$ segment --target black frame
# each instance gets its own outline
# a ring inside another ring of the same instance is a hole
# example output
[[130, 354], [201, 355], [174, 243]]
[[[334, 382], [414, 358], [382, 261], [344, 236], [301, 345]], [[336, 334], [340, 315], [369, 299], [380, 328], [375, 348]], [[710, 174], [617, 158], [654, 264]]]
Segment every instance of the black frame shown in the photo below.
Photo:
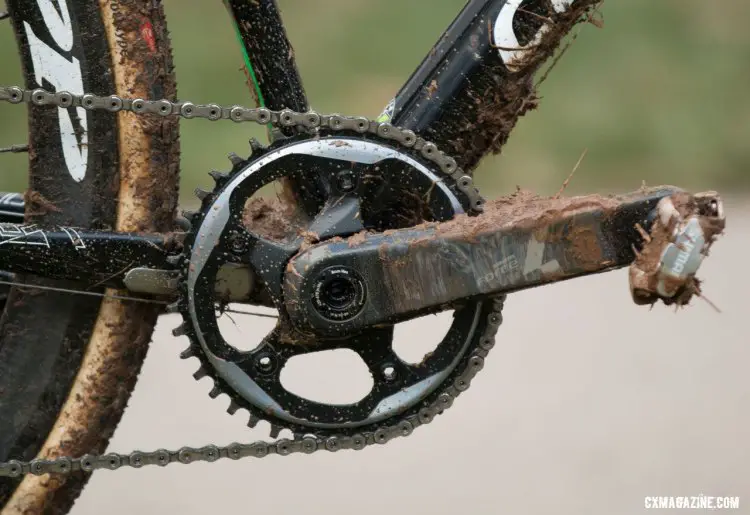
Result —
[[[487, 34], [487, 27], [505, 4], [507, 0], [470, 0], [396, 95], [393, 103], [395, 108], [390, 118], [393, 124], [414, 130], [434, 142], [441, 148], [468, 148], [474, 135], [463, 130], [461, 118], [449, 116], [458, 109], [471, 114], [476, 107], [471, 94], [476, 85], [497, 80], [498, 74], [505, 73], [500, 57]], [[23, 225], [24, 204], [19, 194], [0, 194], [0, 220], [5, 228], [0, 234], [0, 269], [42, 275], [48, 278], [85, 280], [91, 284], [100, 284], [103, 275], [108, 275], [110, 284], [125, 274], [113, 274], [107, 263], [116, 253], [131, 254], [130, 247], [135, 248], [167, 242], [165, 237], [132, 235], [106, 235], [101, 233], [79, 232], [88, 251], [87, 268], [51, 267], [43, 262], [64, 264], [72, 257], [70, 241], [64, 229], [54, 229], [49, 237], [37, 227]], [[276, 0], [224, 0], [247, 60], [249, 77], [256, 87], [254, 92], [258, 105], [277, 110], [287, 108], [297, 111], [307, 111], [309, 105]], [[36, 235], [22, 238], [46, 238], [50, 246], [45, 248], [44, 260], [36, 259], [40, 247], [6, 244], [10, 239], [19, 242], [18, 231]], [[152, 256], [140, 265], [168, 269], [172, 267], [166, 261], [158, 262], [157, 255], [166, 259], [166, 251]], [[472, 168], [491, 149], [487, 146], [480, 154], [474, 153], [471, 162], [460, 163], [467, 169]], [[436, 90], [431, 85], [434, 81], [439, 85]], [[117, 248], [112, 247], [112, 241], [117, 241]], [[99, 259], [102, 266], [94, 266]]]
[[[391, 112], [387, 117], [392, 124], [414, 131], [456, 157], [463, 169], [471, 171], [485, 155], [493, 150], [491, 145], [476, 145], [476, 125], [467, 131], [464, 120], [477, 118], [477, 112], [482, 106], [476, 102], [476, 93], [491, 88], [499, 89], [509, 73], [489, 32], [508, 0], [469, 0], [398, 92], [389, 106]], [[224, 0], [242, 43], [251, 79], [255, 85], [255, 93], [257, 104], [276, 110], [287, 108], [301, 112], [307, 110], [309, 105], [277, 4], [277, 0]], [[536, 33], [541, 26], [541, 21], [535, 15], [515, 17], [521, 26], [514, 28], [517, 33]], [[530, 76], [536, 70], [528, 70]]]
[[[457, 157], [460, 165], [469, 173], [485, 155], [497, 149], [497, 141], [486, 141], [480, 121], [467, 126], [467, 121], [479, 116], [479, 110], [485, 107], [477, 98], [478, 92], [501, 90], [512, 75], [490, 33], [490, 28], [507, 4], [507, 0], [469, 0], [464, 7], [396, 95], [379, 119], [414, 131]], [[0, 270], [38, 275], [52, 279], [70, 279], [87, 283], [89, 287], [105, 285], [122, 286], [122, 280], [130, 267], [174, 268], [167, 259], [172, 239], [169, 235], [122, 234], [90, 231], [77, 231], [68, 227], [46, 229], [23, 224], [24, 203], [18, 194], [0, 194]], [[287, 108], [297, 111], [307, 111], [309, 105], [276, 0], [224, 0], [245, 55], [249, 78], [254, 85], [257, 105], [276, 110]], [[513, 17], [513, 31], [519, 35], [519, 47], [528, 44], [541, 27], [542, 16], [526, 11], [526, 15]], [[527, 75], [530, 80], [537, 68], [512, 74], [516, 84]], [[532, 10], [546, 2], [531, 2], [525, 6]], [[623, 238], [622, 245], [630, 249], [631, 239]], [[293, 135], [277, 133], [269, 136], [275, 138]], [[519, 99], [505, 98], [509, 103]]]

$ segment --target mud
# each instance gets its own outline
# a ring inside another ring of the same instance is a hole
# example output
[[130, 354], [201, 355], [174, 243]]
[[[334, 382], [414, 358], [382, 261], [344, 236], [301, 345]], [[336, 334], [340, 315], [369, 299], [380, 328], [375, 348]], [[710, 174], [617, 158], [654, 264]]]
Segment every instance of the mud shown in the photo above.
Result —
[[[160, 308], [108, 299], [102, 302], [96, 322], [77, 321], [84, 329], [77, 334], [70, 334], [67, 343], [71, 351], [84, 350], [79, 371], [72, 386], [50, 384], [50, 390], [63, 404], [49, 413], [60, 414], [38, 454], [43, 457], [104, 452], [135, 384]], [[177, 119], [119, 113], [116, 117], [119, 133], [119, 174], [113, 174], [113, 180], [92, 192], [99, 203], [112, 196], [116, 199], [117, 218], [115, 227], [117, 231], [167, 232], [173, 229], [178, 192], [179, 151]], [[132, 0], [100, 0], [103, 24], [103, 32], [88, 35], [94, 44], [109, 43], [117, 94], [128, 97], [177, 99], [171, 53], [167, 51], [168, 35], [161, 5]], [[89, 476], [78, 472], [63, 480], [49, 477], [26, 477], [20, 482], [3, 513], [63, 513], [73, 503]], [[26, 194], [40, 212], [51, 213], [58, 207], [32, 192]], [[97, 317], [98, 302], [87, 310], [92, 317]], [[37, 430], [36, 439], [45, 437]], [[41, 441], [32, 445], [39, 450]], [[81, 304], [82, 315], [88, 314]], [[80, 366], [76, 361], [73, 371]]]
[[[571, 9], [561, 13], [555, 11], [550, 1], [534, 2], [534, 12], [519, 13], [518, 19], [527, 18], [515, 27], [521, 45], [527, 44], [540, 25], [538, 20], [543, 20], [548, 28], [537, 45], [524, 55], [523, 59], [513, 62], [514, 71], [509, 71], [502, 61], [489, 66], [485, 72], [487, 79], [475, 84], [468, 92], [471, 108], [471, 114], [462, 118], [462, 127], [448, 138], [447, 149], [467, 171], [474, 169], [482, 158], [489, 153], [498, 154], [507, 141], [514, 127], [522, 116], [538, 107], [540, 98], [536, 89], [554, 64], [554, 60], [540, 80], [535, 83], [535, 77], [545, 63], [555, 55], [564, 39], [576, 25], [582, 22], [590, 22], [597, 27], [601, 24], [594, 19], [594, 13], [602, 0], [577, 0]], [[492, 26], [488, 23], [487, 36], [492, 41]]]
[[[607, 216], [618, 208], [625, 201], [625, 197], [593, 195], [566, 198], [562, 197], [543, 197], [528, 191], [519, 189], [512, 194], [487, 202], [483, 213], [477, 216], [459, 215], [449, 221], [441, 223], [429, 222], [413, 226], [415, 230], [429, 231], [422, 237], [408, 241], [411, 249], [423, 245], [431, 246], [438, 238], [455, 243], [479, 243], [481, 237], [504, 230], [521, 230], [531, 232], [539, 242], [563, 243], [575, 266], [585, 271], [599, 271], [613, 263], [608, 263], [597, 227], [591, 225], [591, 220], [577, 222], [573, 216], [595, 210]], [[378, 249], [378, 255], [381, 261], [386, 261], [389, 270], [408, 270], [399, 274], [399, 281], [420, 271], [409, 268], [414, 266], [410, 256], [394, 260], [389, 246], [383, 242]], [[347, 239], [349, 247], [356, 247], [368, 241], [368, 232], [361, 232]], [[555, 281], [566, 277], [566, 273], [562, 270], [542, 277], [547, 281]], [[459, 257], [451, 254], [450, 259], [454, 264]], [[397, 289], [402, 290], [402, 283], [398, 281]], [[382, 234], [387, 234], [395, 231], [386, 231]], [[492, 262], [496, 257], [488, 257]]]
[[434, 94], [438, 89], [438, 84], [436, 80], [432, 80], [427, 89], [428, 94], [428, 98], [432, 98]]
[[46, 215], [51, 212], [61, 212], [62, 210], [49, 200], [43, 196], [40, 192], [30, 189], [25, 192], [24, 197], [26, 216], [33, 217]]
[[577, 264], [582, 267], [585, 271], [593, 271], [600, 270], [602, 266], [607, 264], [604, 260], [604, 256], [602, 246], [595, 230], [589, 226], [578, 226], [574, 225], [571, 229], [567, 236], [571, 253]]
[[356, 234], [348, 238], [347, 239], [349, 248], [355, 247], [365, 242], [367, 237], [368, 233], [367, 231], [361, 231]]
[[[650, 233], [646, 234], [641, 227], [637, 228], [647, 242], [637, 254], [634, 264], [648, 274], [655, 273], [659, 266], [661, 254], [665, 246], [670, 243], [672, 231], [674, 228], [674, 223], [667, 226], [657, 221], [651, 229]], [[696, 204], [691, 199], [690, 195], [676, 195], [672, 197], [673, 204], [682, 217], [686, 217], [693, 213], [696, 208]]]
[[[478, 216], [460, 215], [449, 221], [440, 223], [428, 222], [413, 226], [417, 230], [435, 229], [435, 237], [472, 243], [477, 242], [480, 235], [494, 232], [510, 227], [535, 231], [537, 240], [553, 242], [564, 240], [568, 242], [572, 256], [584, 270], [600, 270], [604, 257], [600, 242], [596, 231], [588, 225], [578, 225], [574, 223], [559, 227], [558, 231], [550, 232], [549, 227], [555, 223], [591, 209], [598, 209], [605, 213], [611, 212], [621, 204], [622, 200], [615, 196], [592, 195], [573, 197], [543, 197], [526, 190], [519, 189], [512, 194], [489, 201], [485, 205], [484, 212]], [[367, 241], [368, 232], [363, 231], [346, 239], [350, 248], [359, 246]], [[425, 237], [424, 244], [433, 241], [433, 237]], [[412, 246], [420, 246], [420, 240], [410, 242]], [[387, 235], [396, 231], [391, 230], [382, 232]], [[380, 252], [381, 260], [386, 254]], [[390, 264], [398, 267], [398, 262]]]
[[[119, 230], [146, 232], [173, 230], [179, 183], [179, 117], [139, 116], [129, 113], [120, 113], [121, 135], [121, 147], [127, 149], [122, 154], [120, 189], [131, 190], [120, 193]], [[118, 0], [110, 3], [115, 26], [119, 53], [118, 81], [121, 95], [153, 99], [164, 98], [177, 101], [176, 81], [163, 79], [173, 77], [174, 69], [171, 53], [167, 54], [161, 50], [168, 35], [157, 10], [141, 2]], [[129, 130], [141, 137], [124, 139]], [[153, 37], [146, 37], [145, 27], [150, 27]], [[124, 199], [134, 205], [123, 208]], [[139, 173], [146, 168], [149, 173]], [[132, 215], [121, 216], [129, 211]], [[142, 161], [148, 156], [148, 163]]]
[[[615, 209], [620, 203], [615, 196], [608, 197], [597, 195], [592, 195], [566, 198], [542, 197], [525, 190], [518, 189], [514, 194], [490, 201], [485, 204], [484, 212], [478, 216], [458, 215], [453, 220], [440, 224], [433, 224], [439, 237], [472, 241], [482, 233], [494, 232], [505, 227], [514, 227], [531, 229], [546, 226], [567, 217], [592, 209], [600, 209], [606, 212]], [[584, 244], [579, 250], [584, 254], [589, 245]], [[550, 238], [545, 231], [542, 238]]]
[[296, 217], [295, 210], [292, 203], [285, 199], [270, 199], [259, 197], [251, 197], [246, 204], [243, 216], [243, 222], [246, 228], [256, 234], [264, 238], [274, 241], [278, 241], [282, 240], [294, 231], [293, 221]]
[[[640, 250], [635, 249], [636, 257], [629, 271], [629, 276], [633, 301], [637, 304], [652, 305], [660, 301], [667, 305], [686, 306], [694, 296], [702, 296], [701, 281], [695, 276], [688, 277], [686, 282], [670, 276], [661, 275], [660, 271], [662, 254], [669, 244], [673, 242], [673, 236], [679, 220], [674, 218], [665, 223], [662, 217], [658, 217], [650, 232], [646, 233], [641, 227], [637, 227], [644, 239], [644, 244]], [[707, 256], [712, 245], [723, 232], [725, 227], [724, 218], [701, 216], [699, 221], [706, 240], [702, 253]], [[686, 193], [679, 193], [671, 196], [672, 204], [682, 220], [698, 214], [700, 210], [695, 197]], [[663, 282], [664, 291], [675, 292], [674, 296], [666, 298], [660, 295], [657, 289], [660, 278]]]

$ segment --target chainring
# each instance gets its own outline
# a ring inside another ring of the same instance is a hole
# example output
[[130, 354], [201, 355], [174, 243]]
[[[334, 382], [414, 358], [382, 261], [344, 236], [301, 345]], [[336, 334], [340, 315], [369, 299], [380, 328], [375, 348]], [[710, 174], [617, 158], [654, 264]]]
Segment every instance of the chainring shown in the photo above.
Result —
[[[380, 231], [416, 225], [428, 217], [436, 221], [444, 221], [461, 212], [471, 211], [471, 203], [451, 177], [442, 176], [412, 148], [396, 149], [390, 143], [375, 136], [338, 131], [332, 136], [322, 131], [315, 136], [299, 136], [279, 141], [264, 149], [253, 143], [253, 154], [246, 160], [230, 154], [233, 166], [228, 173], [211, 172], [216, 184], [211, 192], [200, 192], [201, 210], [190, 215], [193, 228], [186, 239], [182, 265], [181, 297], [176, 309], [182, 314], [183, 322], [173, 333], [190, 338], [190, 346], [180, 355], [184, 359], [195, 357], [201, 362], [193, 377], [199, 380], [208, 376], [214, 382], [209, 394], [213, 399], [224, 393], [231, 399], [227, 411], [232, 415], [242, 407], [249, 412], [248, 426], [253, 427], [263, 419], [271, 424], [271, 437], [277, 437], [282, 429], [290, 429], [298, 439], [308, 435], [324, 438], [336, 435], [371, 434], [380, 428], [417, 415], [425, 406], [431, 406], [442, 393], [455, 388], [454, 382], [466, 372], [470, 359], [479, 350], [484, 354], [494, 342], [495, 321], [499, 319], [501, 303], [491, 299], [468, 301], [455, 309], [452, 326], [444, 338], [422, 363], [411, 365], [400, 360], [392, 350], [392, 330], [385, 329], [348, 339], [343, 347], [356, 351], [369, 367], [374, 381], [373, 390], [362, 400], [349, 406], [315, 402], [293, 394], [281, 385], [279, 374], [287, 360], [298, 354], [342, 348], [341, 341], [328, 341], [302, 346], [282, 341], [281, 323], [266, 337], [260, 347], [250, 352], [239, 353], [227, 344], [215, 323], [204, 324], [190, 305], [200, 295], [202, 304], [215, 302], [212, 291], [188, 290], [191, 270], [195, 270], [196, 244], [202, 232], [213, 231], [207, 219], [228, 200], [230, 194], [251, 176], [260, 186], [284, 176], [284, 171], [272, 170], [275, 157], [291, 152], [294, 147], [327, 144], [327, 160], [339, 165], [348, 159], [347, 172], [354, 172], [360, 180], [361, 216], [365, 230]], [[386, 161], [376, 161], [358, 171], [351, 158], [355, 156], [366, 162], [375, 150], [396, 157], [410, 166], [394, 167]], [[308, 172], [294, 176], [305, 191], [319, 195]], [[386, 368], [400, 371], [399, 383], [381, 375]], [[259, 189], [253, 186], [251, 194], [245, 193], [234, 207], [242, 205]], [[306, 167], [320, 170], [313, 161]], [[203, 312], [208, 313], [209, 307], [203, 305]], [[412, 175], [424, 174], [418, 180]], [[276, 367], [272, 374], [267, 367]]]

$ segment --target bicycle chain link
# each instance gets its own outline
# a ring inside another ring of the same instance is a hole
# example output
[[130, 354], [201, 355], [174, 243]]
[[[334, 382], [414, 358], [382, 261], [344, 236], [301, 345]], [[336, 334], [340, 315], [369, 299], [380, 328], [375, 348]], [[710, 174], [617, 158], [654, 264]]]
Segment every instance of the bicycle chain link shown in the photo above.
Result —
[[[199, 461], [213, 462], [225, 458], [236, 460], [249, 457], [262, 458], [273, 454], [284, 456], [300, 453], [309, 454], [323, 450], [334, 452], [347, 449], [360, 450], [375, 444], [384, 444], [395, 438], [409, 436], [417, 427], [428, 424], [438, 415], [450, 407], [459, 394], [468, 389], [473, 378], [483, 368], [486, 356], [495, 344], [495, 336], [502, 321], [502, 310], [506, 295], [487, 300], [493, 304], [487, 319], [487, 325], [478, 345], [466, 362], [466, 366], [446, 389], [438, 394], [435, 401], [419, 410], [417, 414], [406, 417], [368, 433], [349, 436], [332, 436], [325, 438], [310, 436], [295, 440], [258, 441], [251, 443], [233, 443], [225, 446], [209, 445], [197, 448], [183, 447], [177, 450], [135, 451], [128, 454], [110, 453], [99, 455], [85, 455], [79, 458], [62, 457], [51, 459], [36, 459], [29, 461], [11, 460], [0, 464], [0, 477], [16, 478], [23, 475], [66, 474], [78, 471], [89, 472], [100, 469], [116, 470], [122, 467], [139, 468], [148, 465], [164, 466], [174, 463], [188, 464]], [[350, 117], [337, 114], [322, 115], [313, 111], [299, 113], [287, 109], [276, 111], [263, 108], [247, 108], [237, 105], [225, 107], [214, 104], [198, 105], [188, 102], [173, 102], [166, 100], [127, 99], [115, 96], [78, 95], [63, 91], [54, 93], [41, 89], [28, 90], [17, 87], [0, 86], [0, 100], [14, 104], [28, 103], [62, 108], [81, 107], [88, 110], [127, 111], [137, 114], [176, 115], [186, 118], [202, 118], [214, 121], [227, 119], [238, 123], [251, 122], [278, 127], [302, 127], [309, 130], [325, 128], [335, 131], [350, 130], [364, 135], [369, 133], [419, 151], [424, 158], [437, 165], [443, 173], [454, 179], [457, 186], [467, 197], [472, 210], [481, 212], [484, 202], [470, 176], [464, 173], [455, 160], [438, 149], [436, 145], [419, 137], [412, 131], [362, 117]]]
[[63, 108], [80, 107], [89, 110], [105, 110], [111, 112], [128, 111], [137, 114], [154, 114], [167, 117], [177, 115], [187, 119], [200, 118], [216, 121], [227, 119], [237, 123], [254, 122], [263, 125], [270, 124], [279, 128], [299, 126], [309, 130], [325, 128], [335, 131], [349, 130], [362, 134], [370, 133], [418, 151], [427, 160], [437, 165], [443, 173], [450, 176], [459, 188], [468, 198], [471, 209], [478, 212], [482, 210], [484, 202], [473, 182], [472, 177], [464, 173], [453, 158], [440, 151], [435, 144], [417, 136], [413, 131], [400, 128], [386, 122], [377, 122], [364, 117], [350, 117], [337, 114], [323, 115], [313, 111], [300, 113], [285, 109], [277, 112], [266, 108], [248, 108], [237, 105], [225, 107], [215, 104], [199, 105], [189, 102], [173, 102], [166, 100], [125, 99], [115, 95], [105, 97], [88, 94], [78, 95], [63, 91], [54, 93], [41, 89], [28, 90], [17, 87], [0, 87], [0, 100], [15, 104], [30, 103], [39, 106], [50, 106]]

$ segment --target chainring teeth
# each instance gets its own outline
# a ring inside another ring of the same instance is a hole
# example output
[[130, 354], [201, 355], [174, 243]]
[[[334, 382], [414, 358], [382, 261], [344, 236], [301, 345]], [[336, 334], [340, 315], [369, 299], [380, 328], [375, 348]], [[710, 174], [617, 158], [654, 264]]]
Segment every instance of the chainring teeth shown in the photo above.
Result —
[[[225, 411], [234, 417], [242, 408], [247, 412], [248, 420], [246, 424], [250, 429], [256, 428], [259, 422], [264, 421], [270, 425], [269, 436], [275, 440], [282, 430], [290, 430], [296, 440], [311, 435], [320, 438], [329, 438], [335, 435], [343, 434], [348, 436], [361, 435], [376, 435], [379, 430], [387, 426], [394, 416], [381, 422], [369, 425], [314, 432], [313, 428], [279, 420], [270, 416], [244, 398], [235, 396], [231, 387], [220, 377], [213, 375], [211, 365], [199, 345], [194, 343], [195, 333], [183, 323], [177, 327], [186, 327], [183, 335], [189, 338], [190, 342], [189, 346], [179, 354], [181, 359], [197, 358], [200, 366], [192, 375], [197, 382], [209, 377], [212, 381], [212, 387], [207, 393], [210, 398], [215, 399], [224, 394], [228, 397], [229, 403]], [[465, 381], [460, 378], [465, 369], [472, 366], [472, 360], [481, 359], [481, 363], [477, 371], [483, 367], [483, 360], [495, 344], [494, 337], [502, 321], [502, 309], [505, 299], [505, 295], [489, 300], [493, 304], [491, 312], [482, 323], [486, 325], [482, 336], [478, 338], [478, 344], [467, 351], [462, 359], [463, 365], [457, 365], [446, 380], [447, 388], [436, 390], [399, 416], [400, 422], [418, 416], [422, 424], [431, 422], [432, 418], [427, 419], [424, 410], [439, 401], [443, 404], [436, 414], [441, 414], [450, 407], [458, 396], [469, 388], [471, 381]]]
[[[193, 329], [185, 321], [185, 312], [188, 308], [185, 300], [187, 296], [186, 282], [182, 280], [180, 285], [181, 299], [172, 306], [183, 315], [183, 321], [172, 331], [174, 336], [186, 336], [190, 341], [188, 347], [180, 353], [180, 359], [196, 358], [199, 362], [199, 367], [192, 375], [195, 380], [199, 382], [207, 377], [211, 379], [212, 387], [206, 394], [213, 400], [224, 394], [228, 397], [229, 403], [226, 409], [227, 413], [234, 416], [242, 409], [247, 411], [248, 420], [246, 425], [250, 428], [255, 428], [260, 421], [267, 420], [256, 413], [257, 408], [242, 398], [233, 396], [232, 388], [222, 379], [212, 374], [212, 367], [199, 344], [195, 343], [196, 336]], [[235, 153], [229, 153], [228, 158], [232, 164], [232, 168], [228, 172], [214, 171], [209, 172], [209, 176], [214, 180], [214, 188], [211, 192], [197, 187], [195, 193], [201, 204], [200, 209], [196, 211], [183, 213], [190, 221], [194, 229], [189, 234], [184, 243], [181, 266], [177, 267], [182, 271], [183, 277], [187, 277], [190, 264], [190, 257], [196, 234], [195, 230], [201, 225], [206, 213], [210, 208], [217, 193], [227, 185], [232, 177], [245, 168], [247, 164], [267, 153], [268, 147], [262, 146], [255, 140], [251, 140], [252, 154], [246, 159], [242, 159]], [[283, 429], [293, 429], [289, 427], [282, 427], [277, 424], [272, 423], [268, 434], [272, 438], [276, 438]]]
[[[262, 145], [253, 138], [250, 143], [251, 149], [251, 153], [246, 159], [233, 152], [228, 154], [228, 158], [232, 166], [230, 170], [226, 172], [214, 170], [207, 173], [214, 180], [214, 188], [210, 191], [204, 189], [199, 187], [194, 190], [195, 195], [200, 200], [201, 204], [199, 211], [183, 210], [182, 215], [190, 221], [192, 227], [197, 227], [202, 221], [208, 208], [212, 203], [217, 193], [226, 186], [234, 175], [246, 167], [248, 163], [260, 157], [268, 152], [268, 147]], [[185, 243], [186, 246], [194, 240], [194, 233], [190, 231], [190, 238]]]
[[[374, 435], [377, 442], [377, 433], [397, 421], [405, 422], [409, 418], [417, 417], [423, 423], [430, 422], [420, 418], [427, 408], [447, 395], [450, 401], [436, 412], [441, 414], [465, 388], [454, 386], [453, 381], [463, 373], [478, 346], [473, 345], [465, 349], [460, 361], [444, 380], [447, 387], [439, 387], [399, 414], [394, 414], [382, 420], [351, 427], [320, 428], [283, 420], [271, 415], [238, 394], [214, 369], [203, 349], [197, 341], [196, 330], [188, 321], [187, 282], [192, 248], [200, 228], [215, 199], [236, 174], [247, 168], [249, 164], [276, 149], [288, 144], [288, 140], [282, 140], [265, 147], [251, 141], [252, 153], [246, 160], [233, 153], [228, 156], [232, 166], [228, 172], [215, 171], [209, 172], [215, 187], [210, 191], [198, 189], [196, 195], [201, 203], [200, 210], [190, 214], [192, 228], [185, 239], [181, 267], [183, 277], [180, 288], [181, 297], [175, 309], [182, 314], [183, 322], [173, 331], [176, 336], [186, 335], [191, 343], [180, 355], [181, 359], [198, 358], [199, 366], [192, 376], [199, 381], [207, 377], [211, 377], [212, 385], [207, 393], [210, 398], [215, 399], [225, 393], [230, 400], [226, 410], [232, 416], [243, 408], [247, 413], [247, 426], [254, 429], [261, 420], [270, 424], [269, 436], [276, 439], [282, 430], [291, 430], [296, 440], [311, 435], [320, 438], [332, 438], [338, 435]], [[345, 131], [330, 131], [330, 137], [357, 136], [362, 139], [373, 140], [424, 163], [419, 151], [412, 148], [400, 148], [389, 140], [382, 141], [377, 135], [349, 133]], [[468, 197], [452, 176], [443, 175], [437, 166], [429, 166], [439, 180], [444, 182], [459, 199], [469, 213], [473, 210]], [[477, 329], [474, 339], [480, 341], [481, 330]], [[483, 320], [480, 324], [490, 324]]]
[[[232, 444], [223, 448], [211, 445], [197, 449], [184, 447], [177, 451], [158, 450], [150, 453], [135, 451], [128, 455], [112, 453], [100, 456], [86, 455], [80, 458], [37, 459], [27, 463], [16, 461], [0, 464], [0, 477], [17, 477], [27, 474], [41, 475], [47, 473], [66, 474], [76, 470], [87, 472], [104, 468], [114, 470], [124, 466], [139, 468], [145, 465], [163, 466], [174, 462], [189, 463], [196, 459], [210, 462], [225, 456], [234, 459], [250, 456], [261, 458], [272, 452], [282, 455], [298, 452], [309, 454], [318, 450], [338, 451], [343, 448], [360, 450], [371, 444], [382, 444], [397, 436], [407, 436], [419, 425], [430, 422], [435, 415], [443, 412], [468, 385], [476, 372], [481, 368], [484, 356], [494, 344], [494, 337], [501, 320], [500, 312], [503, 297], [478, 303], [484, 316], [479, 323], [483, 333], [471, 336], [476, 340], [459, 359], [467, 365], [450, 370], [445, 388], [436, 390], [412, 405], [396, 424], [388, 425], [395, 416], [370, 425], [352, 428], [356, 433], [347, 438], [337, 433], [323, 440], [303, 437], [296, 451], [287, 439], [274, 443]], [[398, 151], [404, 154], [414, 152], [418, 162], [429, 162], [439, 181], [448, 183], [453, 194], [467, 197], [466, 212], [480, 212], [483, 201], [469, 176], [432, 143], [407, 130], [385, 123], [335, 115], [321, 115], [315, 112], [297, 113], [286, 110], [278, 112], [264, 108], [250, 109], [239, 106], [197, 105], [192, 103], [121, 98], [116, 95], [102, 96], [64, 92], [51, 93], [42, 89], [31, 91], [20, 88], [0, 86], [0, 99], [13, 103], [30, 102], [41, 94], [45, 104], [67, 109], [74, 100], [87, 109], [139, 114], [152, 113], [162, 116], [177, 115], [187, 118], [198, 117], [211, 120], [229, 119], [235, 122], [254, 122], [264, 127], [269, 123], [281, 126], [300, 124], [314, 137], [319, 131], [344, 136], [351, 133], [365, 140], [373, 139], [388, 147], [400, 145]], [[229, 385], [220, 377], [215, 377], [208, 357], [198, 343], [194, 328], [188, 324], [187, 280], [182, 280], [178, 290], [182, 297], [167, 308], [172, 312], [179, 312], [184, 321], [172, 332], [177, 336], [186, 335], [191, 343], [181, 354], [182, 359], [197, 357], [201, 365], [193, 375], [196, 381], [208, 376], [214, 381], [208, 395], [214, 399], [224, 393], [231, 397], [227, 412], [234, 414], [242, 407], [250, 412], [248, 425], [252, 427], [262, 419], [271, 423], [271, 436], [277, 437], [282, 428], [290, 428], [295, 434], [295, 439], [312, 433], [308, 427], [277, 423], [275, 419], [267, 417], [243, 398], [233, 398]], [[228, 155], [233, 167], [229, 173], [218, 172], [210, 173], [216, 184], [212, 191], [199, 190], [195, 192], [202, 201], [199, 212], [183, 212], [182, 226], [192, 226], [186, 229], [182, 254], [168, 257], [168, 263], [188, 277], [190, 258], [198, 227], [203, 222], [217, 192], [223, 189], [235, 174], [253, 160], [284, 143], [282, 139], [266, 148], [251, 139], [252, 156], [245, 160], [234, 154]], [[485, 313], [491, 308], [486, 302], [493, 302], [492, 315]]]
[[206, 394], [212, 399], [216, 399], [223, 394], [227, 396], [229, 402], [225, 411], [233, 416], [243, 409], [247, 412], [247, 427], [254, 428], [263, 420], [270, 424], [269, 436], [276, 439], [281, 431], [286, 429], [292, 431], [297, 439], [311, 433], [305, 428], [292, 425], [279, 423], [270, 419], [254, 406], [241, 397], [233, 397], [231, 388], [222, 378], [212, 375], [210, 363], [196, 344], [192, 343], [179, 355], [181, 359], [197, 358], [200, 364], [198, 368], [193, 374], [193, 378], [199, 382], [207, 377], [212, 380], [212, 387]]
[[[463, 208], [469, 214], [479, 214], [483, 209], [484, 199], [480, 197], [481, 201], [477, 204], [473, 204], [467, 192], [472, 191], [479, 195], [479, 190], [473, 184], [472, 178], [464, 173], [459, 180], [454, 173], [449, 174], [442, 170], [439, 164], [425, 157], [423, 150], [418, 150], [412, 146], [399, 145], [397, 141], [383, 137], [378, 134], [367, 133], [363, 134], [352, 130], [343, 130], [321, 129], [318, 137], [346, 137], [355, 138], [365, 141], [374, 141], [382, 145], [393, 149], [398, 152], [409, 156], [427, 167], [434, 172], [437, 180], [447, 185], [460, 200]], [[441, 156], [453, 163], [453, 171], [458, 169], [454, 159], [440, 151]], [[424, 145], [434, 145], [429, 142]]]

